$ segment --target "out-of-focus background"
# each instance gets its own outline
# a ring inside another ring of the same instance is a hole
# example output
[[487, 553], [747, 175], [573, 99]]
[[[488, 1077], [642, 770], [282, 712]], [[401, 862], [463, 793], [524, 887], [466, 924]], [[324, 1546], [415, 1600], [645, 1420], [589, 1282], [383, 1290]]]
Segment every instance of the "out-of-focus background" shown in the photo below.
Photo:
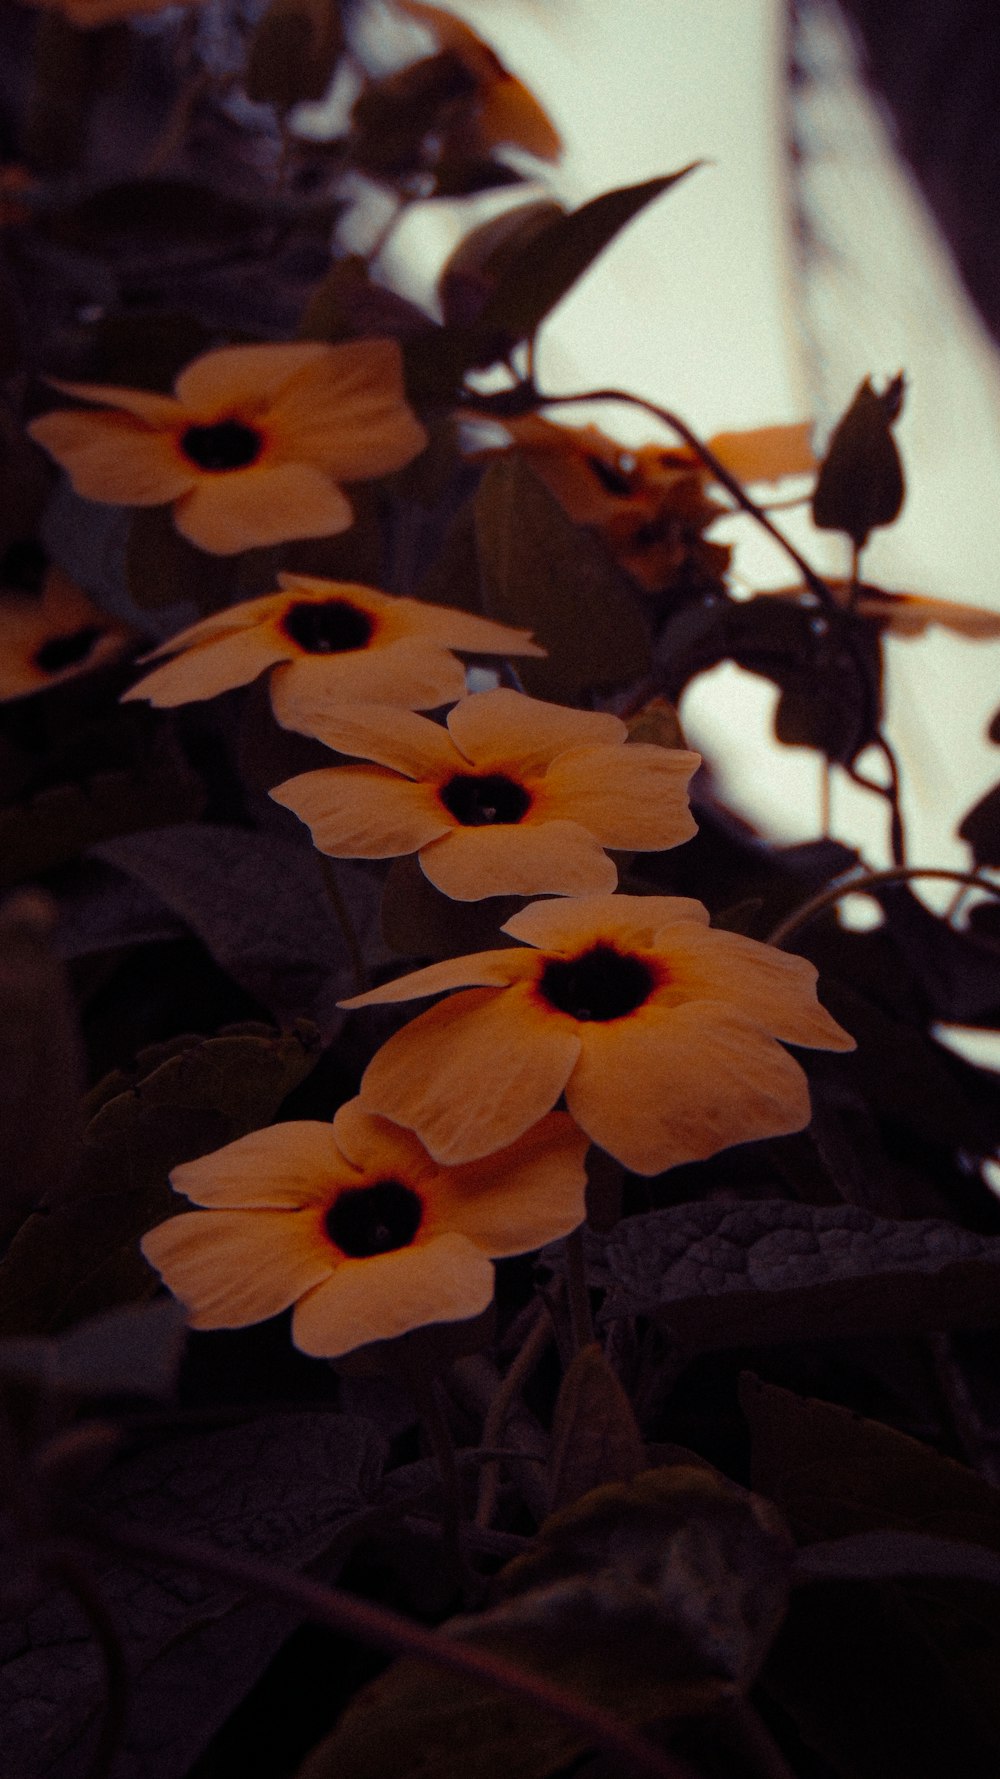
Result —
[[[779, 0], [627, 0], [455, 0], [452, 9], [473, 22], [540, 97], [564, 135], [567, 153], [552, 177], [556, 194], [567, 203], [701, 159], [704, 167], [630, 226], [545, 325], [537, 360], [542, 386], [557, 393], [608, 382], [670, 405], [702, 432], [812, 417], [819, 447], [862, 378], [907, 373], [908, 395], [898, 435], [907, 470], [908, 498], [899, 524], [876, 535], [863, 563], [865, 577], [882, 585], [1000, 609], [996, 532], [1000, 505], [1000, 360], [926, 198], [894, 143], [903, 140], [965, 255], [966, 271], [989, 313], [990, 268], [977, 253], [976, 225], [953, 202], [978, 125], [970, 86], [993, 57], [987, 5], [897, 0], [888, 9], [850, 0], [850, 12], [821, 0], [789, 8]], [[985, 735], [1000, 694], [1000, 642], [973, 642], [935, 627], [922, 638], [887, 640], [888, 731], [901, 759], [912, 863], [964, 866], [969, 852], [953, 831], [962, 815], [1000, 775], [1000, 752]], [[770, 736], [775, 690], [728, 663], [689, 689], [682, 713], [691, 740], [711, 755], [727, 799], [777, 840], [805, 840], [818, 832], [821, 768], [814, 752], [776, 746]], [[427, 300], [440, 262], [470, 223], [469, 202], [418, 206], [395, 238], [385, 270]], [[888, 859], [884, 804], [833, 770], [832, 830], [878, 866]], [[754, 585], [789, 584], [784, 561], [739, 520], [739, 568]], [[783, 513], [781, 521], [822, 571], [844, 572], [847, 544], [812, 529], [801, 510]], [[630, 443], [657, 436], [633, 411], [605, 409], [591, 417]], [[971, 209], [983, 198], [983, 174], [967, 183]], [[950, 894], [927, 889], [928, 899], [943, 907]], [[499, 207], [496, 197], [481, 201], [474, 215]]]

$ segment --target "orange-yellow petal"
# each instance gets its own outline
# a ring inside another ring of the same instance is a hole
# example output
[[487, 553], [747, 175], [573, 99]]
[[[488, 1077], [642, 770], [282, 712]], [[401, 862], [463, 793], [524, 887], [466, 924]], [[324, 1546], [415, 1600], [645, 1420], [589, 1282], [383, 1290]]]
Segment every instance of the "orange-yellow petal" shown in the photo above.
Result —
[[812, 473], [818, 465], [810, 441], [811, 423], [776, 425], [746, 430], [719, 433], [707, 441], [715, 456], [738, 480], [750, 482], [760, 480], [774, 481], [786, 476]]
[[422, 848], [418, 859], [426, 878], [446, 895], [461, 902], [499, 895], [541, 895], [573, 896], [611, 893], [617, 885], [617, 869], [593, 835], [575, 821], [556, 820], [530, 824], [456, 828]]
[[359, 1097], [355, 1097], [340, 1106], [334, 1116], [332, 1128], [337, 1146], [348, 1162], [371, 1178], [381, 1176], [398, 1179], [414, 1187], [439, 1172], [437, 1167], [412, 1132], [364, 1110]]
[[538, 974], [538, 959], [525, 949], [509, 947], [445, 959], [408, 973], [389, 982], [338, 1003], [342, 1008], [353, 1009], [361, 1006], [397, 1002], [434, 995], [456, 988], [492, 986], [503, 987]]
[[271, 682], [272, 707], [277, 720], [285, 727], [307, 734], [314, 733], [314, 723], [322, 722], [325, 707], [342, 699], [351, 703], [370, 697], [373, 702], [394, 702], [402, 706], [432, 709], [460, 696], [465, 686], [464, 670], [458, 660], [440, 647], [416, 638], [405, 638], [388, 646], [342, 654], [299, 658], [276, 671]]
[[244, 601], [208, 616], [178, 632], [143, 656], [142, 661], [154, 660], [178, 653], [201, 642], [213, 641], [237, 631], [246, 630], [281, 616], [289, 602], [283, 593], [275, 593], [252, 600]]
[[569, 900], [538, 901], [521, 910], [504, 925], [502, 930], [517, 939], [546, 950], [573, 950], [605, 938], [619, 944], [650, 948], [658, 931], [673, 921], [694, 921], [707, 927], [709, 916], [702, 904], [690, 898], [602, 895]]
[[626, 741], [626, 725], [610, 713], [586, 712], [537, 700], [508, 688], [499, 688], [462, 699], [449, 713], [446, 724], [454, 742], [469, 761], [481, 767], [502, 764], [528, 773], [543, 769], [557, 752], [581, 746], [601, 746]]
[[356, 1172], [339, 1151], [332, 1127], [324, 1122], [299, 1120], [282, 1123], [244, 1135], [219, 1150], [175, 1168], [170, 1175], [172, 1187], [197, 1205], [218, 1209], [293, 1209], [323, 1203], [333, 1183], [356, 1184]]
[[143, 699], [158, 707], [170, 707], [213, 697], [234, 687], [250, 683], [265, 669], [281, 659], [280, 642], [271, 631], [252, 628], [232, 632], [179, 655], [153, 670], [123, 695], [123, 701]]
[[514, 76], [507, 74], [489, 83], [484, 94], [479, 116], [479, 134], [488, 146], [514, 145], [543, 160], [551, 162], [558, 160], [562, 151], [562, 139], [544, 109], [528, 88]]
[[322, 1237], [321, 1224], [314, 1208], [301, 1211], [263, 1210], [206, 1210], [187, 1213], [164, 1222], [142, 1238], [142, 1251], [187, 1309], [192, 1326], [203, 1329], [246, 1326], [280, 1313], [328, 1275], [337, 1260], [333, 1249]]
[[358, 1261], [345, 1260], [328, 1280], [298, 1301], [292, 1319], [292, 1340], [300, 1350], [314, 1356], [333, 1357], [367, 1344], [396, 1337], [416, 1327], [446, 1321], [465, 1320], [482, 1313], [493, 1299], [494, 1270], [482, 1252], [462, 1235], [448, 1233], [436, 1239]]
[[697, 828], [686, 798], [687, 783], [700, 763], [699, 754], [635, 742], [626, 746], [582, 747], [568, 752], [553, 762], [543, 782], [547, 809], [583, 825], [606, 846], [627, 849], [659, 849], [674, 846], [692, 837]]
[[185, 409], [207, 420], [237, 409], [246, 415], [263, 412], [295, 376], [322, 365], [332, 348], [320, 342], [284, 342], [262, 345], [246, 344], [213, 349], [198, 356], [183, 369], [175, 381], [176, 396]]
[[531, 632], [457, 609], [423, 602], [404, 596], [392, 601], [395, 614], [414, 635], [432, 639], [445, 647], [467, 653], [524, 657], [544, 657], [547, 651], [531, 640]]
[[727, 1146], [803, 1129], [811, 1114], [806, 1076], [784, 1049], [741, 1013], [715, 1003], [690, 1003], [670, 1009], [648, 1006], [636, 1017], [583, 1027], [580, 1058], [565, 1089], [568, 1110], [590, 1137], [634, 1172], [648, 1175], [712, 1155]]
[[133, 389], [125, 386], [75, 382], [49, 378], [49, 385], [61, 392], [104, 408], [121, 410], [152, 428], [175, 431], [186, 423], [184, 407], [174, 398], [150, 391]]
[[299, 538], [332, 535], [347, 529], [354, 519], [349, 502], [333, 481], [320, 469], [307, 462], [268, 462], [259, 467], [227, 472], [203, 473], [176, 505], [173, 519], [178, 530], [200, 549], [212, 554], [233, 554], [247, 549]]
[[474, 1160], [511, 1143], [554, 1106], [580, 1053], [580, 1037], [565, 1021], [556, 1022], [534, 1006], [524, 985], [499, 993], [485, 989], [471, 990], [439, 1003], [393, 1035], [374, 1056], [361, 1082], [360, 1095], [364, 1107], [413, 1129], [436, 1160], [451, 1164]]
[[842, 1030], [816, 998], [817, 969], [806, 959], [744, 936], [719, 929], [706, 930], [687, 922], [683, 927], [665, 927], [656, 940], [669, 957], [670, 982], [665, 993], [677, 992], [686, 998], [722, 1002], [756, 1022], [779, 1040], [808, 1047], [844, 1051], [855, 1048], [854, 1038]]
[[367, 339], [323, 348], [324, 358], [309, 365], [290, 380], [271, 403], [266, 420], [280, 454], [320, 465], [338, 479], [349, 480], [381, 476], [405, 466], [425, 448], [429, 436], [405, 400], [401, 351], [395, 339]]
[[292, 810], [310, 829], [318, 850], [334, 857], [384, 859], [411, 853], [448, 830], [451, 824], [431, 787], [413, 782], [377, 765], [317, 769], [300, 775], [276, 787], [270, 794], [273, 800]]
[[429, 719], [393, 705], [340, 703], [324, 712], [317, 712], [312, 733], [327, 746], [347, 755], [355, 755], [400, 772], [413, 779], [463, 770], [466, 763], [451, 741], [447, 730]]
[[147, 506], [165, 504], [177, 499], [195, 484], [198, 472], [183, 460], [170, 433], [152, 430], [122, 412], [67, 410], [56, 410], [32, 422], [26, 430], [66, 470], [77, 493], [89, 499], [110, 504]]
[[552, 1112], [541, 1119], [512, 1144], [477, 1161], [440, 1172], [433, 1185], [433, 1224], [455, 1229], [493, 1257], [526, 1252], [570, 1232], [584, 1220], [588, 1138], [567, 1114]]

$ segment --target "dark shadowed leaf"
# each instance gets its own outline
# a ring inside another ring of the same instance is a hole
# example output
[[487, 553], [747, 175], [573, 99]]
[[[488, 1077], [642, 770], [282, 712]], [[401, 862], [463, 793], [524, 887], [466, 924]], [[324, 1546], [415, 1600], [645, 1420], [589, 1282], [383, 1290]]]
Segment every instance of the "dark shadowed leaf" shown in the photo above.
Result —
[[650, 660], [648, 631], [629, 583], [598, 539], [577, 527], [516, 451], [509, 451], [488, 467], [476, 495], [476, 522], [484, 608], [490, 616], [532, 629], [537, 641], [548, 650], [548, 659], [518, 661], [518, 675], [529, 694], [562, 703], [578, 703], [588, 690], [624, 685], [647, 672]]
[[646, 1466], [646, 1452], [631, 1403], [596, 1342], [577, 1352], [563, 1378], [555, 1406], [549, 1464], [550, 1501], [553, 1513], [567, 1506], [603, 1483], [628, 1483]]
[[79, 1035], [64, 970], [52, 951], [51, 940], [57, 909], [47, 896], [26, 891], [9, 899], [0, 910], [0, 1230], [43, 1199], [59, 1197], [75, 1164], [82, 1127], [79, 1106], [83, 1075]]
[[245, 77], [246, 92], [253, 101], [273, 103], [283, 113], [299, 102], [323, 99], [345, 45], [339, 0], [273, 0], [258, 22], [251, 41]]
[[[329, 1412], [272, 1414], [239, 1426], [172, 1438], [114, 1464], [90, 1492], [87, 1509], [129, 1529], [146, 1528], [273, 1560], [295, 1571], [312, 1565], [331, 1580], [349, 1548], [351, 1523], [363, 1519], [377, 1487], [384, 1453], [370, 1422]], [[180, 1779], [297, 1623], [295, 1609], [247, 1597], [233, 1584], [161, 1564], [112, 1558], [92, 1559], [95, 1579], [123, 1643], [131, 1681], [128, 1717], [114, 1779]], [[21, 1622], [0, 1623], [0, 1727], [7, 1770], [21, 1779], [83, 1779], [87, 1772], [101, 1696], [101, 1659], [78, 1608], [65, 1594], [51, 1593]]]
[[959, 837], [967, 842], [971, 848], [976, 864], [1000, 868], [1000, 783], [991, 789], [963, 818], [958, 829]]
[[497, 283], [480, 314], [476, 330], [483, 335], [506, 334], [518, 340], [533, 334], [537, 327], [617, 235], [645, 206], [674, 186], [700, 163], [692, 163], [675, 173], [601, 194], [574, 211], [557, 219], [533, 237], [517, 255], [503, 266]]
[[204, 804], [204, 787], [165, 733], [142, 763], [131, 769], [96, 773], [83, 782], [58, 784], [0, 812], [0, 887], [27, 880], [78, 857], [86, 848], [113, 835], [129, 835], [136, 829], [197, 816]]
[[168, 1183], [169, 1170], [270, 1122], [291, 1090], [312, 1070], [319, 1050], [315, 1030], [305, 1029], [280, 1036], [245, 1033], [186, 1042], [131, 1086], [105, 1099], [101, 1089], [93, 1097], [101, 1103], [86, 1130], [81, 1169], [72, 1195], [45, 1213], [33, 1213], [20, 1228], [0, 1266], [0, 1335], [29, 1335], [55, 1332], [112, 1307], [149, 1298], [157, 1281], [137, 1247], [143, 1233], [178, 1210], [179, 1202]]
[[428, 881], [415, 857], [404, 857], [393, 862], [386, 877], [381, 906], [382, 934], [387, 944], [397, 953], [412, 957], [442, 958], [461, 955], [466, 952], [501, 947], [514, 942], [499, 930], [522, 904], [522, 899], [513, 897], [491, 897], [479, 902], [459, 903], [446, 897]]
[[[796, 1594], [789, 1620], [773, 1651], [765, 1676], [809, 1740], [863, 1779], [886, 1773], [893, 1779], [926, 1779], [949, 1770], [986, 1779], [1000, 1760], [1000, 1591], [978, 1580], [929, 1578], [907, 1583], [873, 1580], [804, 1589]], [[957, 1558], [1000, 1552], [1000, 1492], [964, 1467], [897, 1431], [832, 1404], [814, 1401], [747, 1376], [740, 1397], [751, 1428], [753, 1484], [779, 1503], [802, 1544], [823, 1541], [877, 1533], [930, 1535], [929, 1543], [955, 1539]], [[977, 1567], [996, 1566], [995, 1554]]]
[[[286, 1025], [303, 1016], [314, 1021], [327, 1043], [344, 1021], [336, 1003], [353, 989], [350, 955], [325, 887], [318, 855], [312, 848], [251, 830], [207, 825], [171, 827], [108, 842], [95, 850], [98, 857], [141, 882], [196, 933], [221, 967]], [[374, 936], [376, 912], [369, 879], [358, 867], [338, 861], [334, 868], [363, 950]]]
[[549, 199], [541, 199], [502, 211], [465, 235], [444, 266], [438, 282], [438, 293], [446, 326], [473, 327], [504, 271], [543, 230], [551, 227], [565, 215], [563, 208]]
[[[768, 1504], [701, 1468], [677, 1466], [597, 1489], [545, 1523], [530, 1550], [499, 1577], [503, 1601], [481, 1615], [451, 1621], [443, 1633], [485, 1648], [574, 1689], [634, 1724], [710, 1710], [750, 1686], [784, 1613], [792, 1552], [787, 1530]], [[473, 1683], [404, 1659], [362, 1692], [300, 1772], [305, 1779], [452, 1779], [457, 1771], [467, 1779], [544, 1779], [584, 1751], [586, 1742], [570, 1728]]]
[[868, 378], [861, 383], [848, 410], [834, 429], [819, 473], [812, 504], [813, 521], [819, 528], [845, 531], [860, 549], [873, 529], [891, 524], [901, 511], [905, 490], [903, 468], [891, 429], [901, 410], [904, 387], [902, 376], [893, 379], [882, 394], [876, 393]]
[[1000, 1323], [1000, 1237], [983, 1236], [935, 1218], [894, 1222], [854, 1206], [816, 1205], [764, 1199], [740, 1204], [690, 1203], [623, 1220], [608, 1237], [598, 1275], [609, 1287], [602, 1317], [648, 1315], [670, 1328], [685, 1348], [698, 1351], [752, 1344], [857, 1336], [864, 1333], [915, 1333], [949, 1325], [994, 1326]]

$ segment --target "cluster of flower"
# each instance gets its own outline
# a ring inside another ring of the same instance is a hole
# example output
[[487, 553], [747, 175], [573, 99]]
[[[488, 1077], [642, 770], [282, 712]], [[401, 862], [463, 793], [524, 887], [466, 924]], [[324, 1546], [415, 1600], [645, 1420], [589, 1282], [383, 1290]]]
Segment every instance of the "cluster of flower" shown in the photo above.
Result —
[[[276, 719], [358, 762], [305, 773], [277, 787], [272, 795], [309, 825], [317, 848], [332, 857], [380, 859], [415, 853], [429, 882], [459, 902], [500, 895], [537, 896], [501, 929], [514, 944], [433, 964], [342, 1003], [351, 1008], [460, 990], [400, 1030], [375, 1053], [355, 1098], [330, 1123], [285, 1122], [174, 1170], [173, 1185], [201, 1208], [166, 1221], [146, 1236], [142, 1247], [200, 1328], [247, 1325], [294, 1305], [293, 1339], [304, 1352], [328, 1356], [429, 1323], [473, 1317], [491, 1301], [494, 1258], [530, 1250], [574, 1229], [585, 1219], [585, 1153], [593, 1141], [630, 1170], [649, 1175], [741, 1142], [800, 1129], [810, 1117], [806, 1078], [783, 1044], [844, 1050], [853, 1043], [818, 1003], [811, 964], [735, 933], [709, 929], [706, 909], [688, 898], [617, 894], [618, 870], [608, 852], [669, 849], [696, 831], [685, 791], [699, 756], [630, 739], [618, 716], [542, 702], [507, 687], [465, 695], [466, 673], [455, 652], [500, 658], [543, 654], [527, 633], [465, 612], [349, 584], [282, 574], [279, 591], [206, 618], [155, 651], [163, 660], [126, 695], [166, 707], [209, 697], [268, 673]], [[404, 398], [398, 349], [389, 340], [231, 348], [203, 354], [181, 374], [173, 397], [86, 384], [62, 387], [93, 407], [56, 411], [30, 429], [90, 498], [135, 505], [173, 503], [176, 526], [202, 548], [221, 553], [346, 527], [352, 512], [337, 483], [399, 469], [423, 448], [425, 433]], [[445, 725], [417, 713], [452, 705]]]

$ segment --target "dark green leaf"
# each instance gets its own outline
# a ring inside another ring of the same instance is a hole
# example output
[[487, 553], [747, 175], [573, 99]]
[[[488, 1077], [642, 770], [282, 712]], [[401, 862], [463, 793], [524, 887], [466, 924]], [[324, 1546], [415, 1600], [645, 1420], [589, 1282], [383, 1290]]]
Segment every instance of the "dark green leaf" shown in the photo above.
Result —
[[1000, 1323], [1000, 1237], [983, 1236], [942, 1220], [922, 1219], [894, 1222], [852, 1205], [813, 1205], [763, 1198], [739, 1205], [693, 1202], [623, 1220], [608, 1237], [598, 1277], [610, 1287], [602, 1317], [647, 1315], [666, 1325], [689, 1351], [873, 1333], [912, 1334], [949, 1325], [994, 1326]]
[[653, 200], [666, 192], [700, 164], [694, 161], [677, 172], [602, 194], [542, 229], [504, 269], [480, 315], [477, 327], [485, 336], [504, 333], [516, 340], [531, 336], [543, 320], [623, 228]]
[[[784, 1612], [791, 1556], [789, 1535], [769, 1505], [704, 1469], [677, 1465], [596, 1490], [544, 1524], [531, 1549], [502, 1572], [502, 1603], [476, 1617], [450, 1621], [445, 1634], [484, 1648], [578, 1691], [633, 1725], [711, 1710], [750, 1686]], [[300, 1772], [305, 1779], [450, 1779], [459, 1770], [465, 1779], [545, 1779], [583, 1752], [586, 1744], [573, 1729], [471, 1681], [404, 1659], [362, 1692]]]
[[891, 524], [899, 514], [904, 500], [905, 484], [901, 461], [891, 429], [902, 407], [903, 377], [896, 377], [882, 394], [877, 394], [867, 378], [860, 385], [850, 406], [833, 431], [819, 474], [812, 501], [812, 519], [819, 528], [845, 531], [860, 550], [873, 529]]
[[[119, 1460], [86, 1493], [88, 1511], [130, 1529], [146, 1529], [272, 1560], [293, 1573], [312, 1566], [331, 1581], [368, 1517], [384, 1458], [381, 1443], [367, 1420], [331, 1413], [271, 1413], [239, 1425], [168, 1438]], [[144, 1779], [181, 1779], [300, 1620], [296, 1609], [255, 1598], [234, 1584], [162, 1564], [88, 1555], [88, 1567], [123, 1644], [129, 1676], [129, 1710], [115, 1770]], [[101, 1656], [75, 1603], [65, 1592], [52, 1590], [25, 1622], [8, 1615], [1, 1631], [5, 1660], [0, 1670], [0, 1728], [6, 1771], [19, 1779], [63, 1779], [86, 1772], [101, 1687]]]
[[967, 842], [971, 848], [976, 864], [1000, 868], [1000, 784], [997, 784], [967, 812], [958, 828], [959, 837]]
[[[975, 1582], [925, 1579], [910, 1583], [846, 1582], [797, 1594], [789, 1621], [768, 1665], [767, 1678], [810, 1739], [863, 1779], [929, 1779], [947, 1770], [986, 1779], [1000, 1760], [1000, 1592]], [[969, 1470], [899, 1432], [833, 1404], [805, 1399], [749, 1376], [741, 1388], [741, 1401], [751, 1427], [753, 1484], [776, 1501], [805, 1545], [866, 1532], [921, 1533], [958, 1541], [960, 1547], [1000, 1552], [1000, 1493]], [[830, 1666], [833, 1643], [839, 1658]]]
[[577, 1352], [563, 1378], [555, 1406], [549, 1462], [550, 1501], [553, 1512], [570, 1505], [602, 1483], [628, 1483], [646, 1466], [646, 1452], [631, 1403], [596, 1342]]
[[140, 1301], [151, 1295], [157, 1283], [137, 1247], [142, 1234], [179, 1208], [168, 1181], [169, 1170], [270, 1122], [289, 1092], [312, 1070], [319, 1050], [314, 1031], [305, 1030], [281, 1036], [223, 1036], [199, 1041], [166, 1059], [137, 1085], [104, 1103], [86, 1130], [81, 1171], [72, 1196], [43, 1214], [35, 1213], [23, 1224], [0, 1266], [0, 1334], [49, 1334], [117, 1305]]
[[536, 640], [548, 650], [548, 659], [518, 662], [518, 673], [527, 693], [567, 705], [581, 702], [588, 691], [619, 686], [641, 677], [650, 667], [648, 631], [629, 583], [598, 539], [575, 525], [517, 451], [508, 451], [487, 468], [476, 497], [476, 522], [484, 608], [489, 616], [532, 629]]
[[171, 1297], [154, 1302], [118, 1309], [87, 1320], [57, 1338], [17, 1338], [0, 1341], [0, 1375], [30, 1376], [45, 1387], [96, 1398], [114, 1395], [169, 1397], [175, 1389], [186, 1332], [186, 1319], [182, 1307]]

